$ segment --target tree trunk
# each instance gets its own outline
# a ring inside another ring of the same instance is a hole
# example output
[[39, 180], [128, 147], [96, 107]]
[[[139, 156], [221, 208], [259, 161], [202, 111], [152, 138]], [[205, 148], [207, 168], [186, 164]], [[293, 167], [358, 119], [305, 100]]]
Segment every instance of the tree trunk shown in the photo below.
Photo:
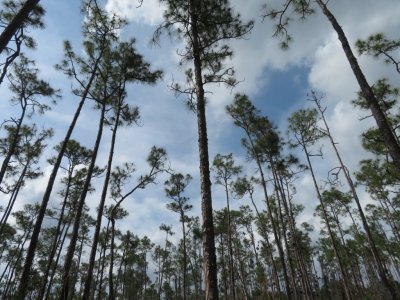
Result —
[[90, 292], [93, 275], [93, 272], [97, 250], [97, 246], [98, 244], [104, 208], [106, 198], [110, 179], [113, 158], [117, 132], [120, 118], [121, 105], [118, 106], [116, 113], [116, 118], [114, 127], [112, 131], [112, 136], [109, 154], [106, 173], [103, 185], [103, 188], [99, 204], [95, 230], [91, 251], [88, 268], [83, 295], [83, 299], [89, 299]]
[[90, 165], [88, 169], [84, 185], [77, 205], [72, 234], [66, 257], [65, 256], [62, 284], [61, 294], [60, 299], [67, 300], [68, 298], [70, 275], [70, 271], [75, 250], [76, 246], [81, 219], [86, 196], [88, 192], [95, 165], [95, 163], [102, 136], [104, 120], [106, 104], [103, 103], [99, 121], [98, 132], [92, 156]]
[[0, 172], [0, 184], [1, 184], [5, 176], [7, 168], [12, 156], [14, 153], [18, 144], [21, 126], [24, 119], [27, 107], [27, 103], [26, 100], [23, 100], [24, 103], [20, 106], [22, 106], [22, 110], [20, 118], [18, 120], [15, 132], [11, 142], [10, 147], [2, 163], [1, 169]]
[[230, 278], [231, 296], [233, 300], [236, 300], [235, 285], [235, 276], [233, 260], [232, 238], [231, 229], [231, 225], [230, 206], [229, 201], [228, 184], [226, 180], [225, 180], [224, 184], [226, 197], [227, 207], [228, 231], [227, 230], [228, 236], [228, 241], [229, 261], [229, 270]]
[[[287, 230], [286, 223], [287, 223], [284, 219], [283, 215], [281, 202], [283, 201], [280, 194], [278, 190], [278, 186], [276, 180], [277, 180], [275, 174], [273, 176], [276, 198], [278, 206], [277, 208], [279, 216], [279, 220], [281, 224], [282, 228], [281, 233], [282, 231], [283, 240], [286, 250], [286, 254], [289, 267], [290, 274], [290, 278], [289, 279], [292, 286], [294, 299], [298, 299], [298, 293], [296, 283], [296, 274], [293, 263], [292, 257], [290, 252], [288, 240], [287, 235]], [[271, 168], [273, 169], [274, 168], [271, 163]], [[274, 173], [274, 170], [271, 171]], [[278, 226], [279, 228], [279, 223]]]
[[256, 161], [259, 173], [260, 173], [262, 189], [263, 189], [264, 198], [267, 208], [272, 227], [275, 240], [278, 250], [280, 260], [284, 277], [285, 284], [288, 300], [292, 300], [292, 295], [290, 287], [290, 284], [285, 261], [284, 253], [280, 239], [278, 235], [278, 231], [276, 227], [275, 220], [274, 216], [273, 216], [269, 198], [266, 186], [266, 182], [263, 170], [261, 161], [257, 152], [252, 138], [249, 132], [244, 128], [248, 137], [253, 155], [253, 156]]
[[50, 294], [53, 281], [56, 271], [61, 255], [66, 238], [68, 234], [69, 229], [71, 225], [71, 221], [69, 221], [68, 224], [67, 228], [63, 228], [62, 233], [63, 231], [63, 236], [61, 240], [58, 241], [58, 251], [55, 262], [54, 263], [51, 271], [50, 278], [48, 282], [48, 286], [46, 292], [45, 298], [43, 299], [49, 299]]
[[106, 251], [107, 247], [107, 243], [109, 232], [110, 219], [108, 221], [105, 234], [104, 244], [103, 249], [101, 249], [100, 255], [99, 264], [101, 264], [101, 268], [100, 266], [99, 269], [100, 274], [98, 274], [97, 279], [100, 275], [100, 279], [98, 279], [99, 284], [98, 295], [98, 299], [101, 299], [102, 297], [102, 290], [104, 274]]
[[200, 54], [199, 37], [197, 25], [197, 13], [200, 9], [201, 1], [190, 0], [190, 12], [192, 40], [194, 67], [195, 85], [197, 100], [196, 104], [198, 128], [198, 140], [200, 163], [200, 175], [201, 185], [203, 232], [204, 263], [205, 281], [205, 300], [217, 300], [219, 297], [218, 291], [217, 270], [215, 247], [213, 216], [212, 203], [211, 186], [209, 164], [207, 130], [205, 108], [205, 99], [202, 76], [202, 66]]
[[[371, 87], [367, 81], [359, 65], [357, 60], [352, 51], [346, 36], [343, 30], [334, 16], [322, 0], [316, 0], [322, 11], [327, 18], [338, 35], [340, 42], [350, 65], [361, 89], [361, 92], [368, 104], [374, 117], [381, 135], [396, 168], [400, 173], [400, 147], [387, 120]], [[393, 288], [388, 286], [393, 297], [397, 296], [396, 292]]]
[[111, 229], [111, 233], [110, 252], [110, 258], [109, 277], [109, 298], [110, 300], [114, 300], [115, 299], [115, 295], [113, 281], [113, 273], [114, 253], [114, 249], [115, 229], [115, 221], [113, 217], [111, 215], [111, 225], [112, 223]]
[[361, 218], [363, 227], [366, 233], [368, 242], [378, 269], [379, 276], [390, 293], [393, 299], [397, 299], [400, 297], [398, 293], [394, 284], [390, 278], [387, 269], [383, 265], [382, 260], [371, 233], [371, 231], [367, 221], [362, 207], [354, 184], [350, 174], [342, 159], [341, 155], [340, 155], [333, 138], [330, 132], [330, 129], [325, 118], [323, 110], [319, 103], [315, 98], [315, 102], [322, 117], [327, 135], [334, 150], [337, 158], [339, 162], [351, 191], [354, 199], [356, 203], [359, 214]]
[[12, 209], [14, 205], [20, 190], [23, 184], [26, 173], [30, 162], [28, 161], [24, 167], [12, 193], [8, 204], [1, 219], [0, 224], [0, 235], [1, 237], [4, 227], [7, 223], [8, 218], [11, 213]]
[[46, 270], [43, 276], [43, 282], [37, 298], [39, 300], [44, 299], [45, 291], [46, 291], [47, 279], [49, 275], [58, 246], [60, 239], [60, 234], [62, 234], [61, 227], [64, 220], [64, 215], [65, 209], [69, 195], [70, 185], [71, 187], [72, 174], [73, 170], [69, 170], [69, 172], [66, 189], [64, 199], [61, 210], [58, 222], [54, 239], [49, 256], [49, 258], [47, 264]]
[[[280, 298], [281, 292], [281, 290], [277, 270], [273, 256], [271, 244], [270, 244], [268, 236], [268, 232], [257, 207], [254, 201], [254, 199], [252, 193], [250, 193], [250, 198], [257, 215], [260, 225], [262, 233], [262, 237], [263, 237], [266, 243], [268, 248], [272, 251], [268, 251], [270, 258], [272, 266], [272, 271], [275, 284]], [[272, 293], [274, 294], [274, 289], [272, 285]], [[274, 296], [272, 297], [275, 298]]]
[[89, 92], [89, 90], [96, 76], [99, 63], [103, 53], [101, 53], [94, 64], [93, 71], [86, 86], [79, 104], [69, 128], [65, 137], [51, 173], [42, 201], [33, 230], [31, 239], [27, 253], [18, 291], [15, 300], [24, 300], [28, 289], [29, 276], [38, 242], [39, 235], [46, 210], [59, 168], [67, 146], [81, 111]]
[[24, 22], [26, 21], [29, 15], [33, 10], [40, 0], [27, 0], [20, 10], [19, 11], [14, 17], [12, 20], [3, 31], [0, 36], [0, 53], [2, 53], [7, 46], [10, 40], [11, 40], [18, 30], [18, 29], [22, 27]]
[[340, 270], [342, 276], [342, 280], [346, 299], [350, 300], [352, 297], [350, 291], [349, 283], [345, 269], [341, 258], [338, 249], [337, 244], [330, 225], [327, 212], [316, 180], [310, 159], [308, 150], [303, 142], [302, 144], [303, 148], [306, 155], [307, 160], [309, 169], [312, 177], [315, 189], [320, 203], [324, 221], [326, 225], [333, 248], [335, 256], [338, 262]]
[[[272, 170], [276, 179], [276, 185], [279, 192], [280, 197], [281, 197], [287, 219], [289, 226], [290, 233], [291, 233], [294, 245], [293, 247], [296, 261], [297, 261], [301, 276], [301, 280], [305, 293], [306, 299], [314, 299], [313, 291], [306, 268], [303, 255], [300, 254], [298, 250], [300, 243], [298, 240], [296, 230], [295, 222], [292, 211], [291, 207], [289, 207], [287, 197], [289, 200], [289, 187], [287, 190], [288, 196], [285, 195], [284, 190], [284, 186], [282, 181], [282, 177], [276, 172], [275, 164], [273, 164]], [[273, 162], [272, 158], [270, 162]]]
[[183, 210], [181, 210], [180, 213], [181, 221], [182, 225], [183, 243], [183, 300], [186, 300], [187, 298], [187, 259], [186, 240], [186, 236], [185, 223], [184, 219], [185, 215]]

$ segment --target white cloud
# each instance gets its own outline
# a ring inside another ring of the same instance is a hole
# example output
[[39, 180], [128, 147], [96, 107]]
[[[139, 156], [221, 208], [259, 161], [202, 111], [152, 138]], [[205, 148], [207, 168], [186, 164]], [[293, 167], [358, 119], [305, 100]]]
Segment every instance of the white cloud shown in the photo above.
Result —
[[140, 3], [140, 1], [122, 0], [108, 0], [106, 5], [106, 9], [111, 12], [113, 12], [131, 21], [138, 23], [142, 22], [151, 25], [156, 25], [162, 21], [163, 13], [162, 5], [160, 4], [159, 0], [145, 0]]

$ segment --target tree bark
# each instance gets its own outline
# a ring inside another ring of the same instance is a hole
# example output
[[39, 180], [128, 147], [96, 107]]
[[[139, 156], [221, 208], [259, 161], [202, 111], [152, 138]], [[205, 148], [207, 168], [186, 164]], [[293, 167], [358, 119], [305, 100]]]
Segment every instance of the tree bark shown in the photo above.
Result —
[[88, 169], [84, 185], [76, 208], [76, 212], [72, 234], [66, 257], [65, 256], [64, 267], [62, 282], [62, 286], [60, 299], [67, 300], [69, 291], [70, 271], [75, 250], [78, 237], [79, 229], [84, 205], [87, 193], [89, 189], [91, 178], [93, 174], [96, 159], [102, 136], [104, 120], [106, 104], [103, 103], [99, 121], [98, 132], [92, 156], [90, 165]]
[[200, 53], [199, 36], [197, 25], [197, 12], [201, 2], [197, 0], [190, 0], [190, 12], [193, 56], [194, 64], [195, 85], [197, 100], [196, 104], [198, 128], [198, 140], [200, 163], [201, 197], [202, 197], [202, 217], [203, 223], [202, 227], [203, 235], [205, 286], [205, 300], [217, 300], [219, 296], [218, 290], [217, 271], [214, 234], [211, 185], [209, 165], [208, 144], [206, 119], [205, 108], [205, 97], [202, 76], [202, 65]]
[[93, 240], [89, 262], [88, 268], [83, 295], [82, 294], [83, 299], [89, 299], [90, 292], [93, 275], [95, 260], [101, 227], [101, 223], [103, 215], [104, 207], [108, 189], [110, 178], [116, 138], [119, 122], [120, 117], [121, 105], [118, 105], [116, 113], [116, 117], [115, 124], [113, 129], [111, 142], [108, 160], [106, 173], [104, 181], [103, 188], [98, 209], [95, 231], [93, 238]]
[[27, 0], [20, 10], [19, 11], [14, 17], [13, 19], [7, 26], [3, 31], [0, 36], [0, 53], [2, 53], [7, 46], [9, 42], [15, 34], [19, 28], [21, 28], [23, 24], [40, 0]]

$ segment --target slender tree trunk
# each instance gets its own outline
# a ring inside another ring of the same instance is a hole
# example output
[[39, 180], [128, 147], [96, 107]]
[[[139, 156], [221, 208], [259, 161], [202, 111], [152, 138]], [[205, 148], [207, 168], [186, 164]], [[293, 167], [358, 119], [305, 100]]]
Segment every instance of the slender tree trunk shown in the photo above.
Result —
[[183, 245], [183, 300], [186, 300], [187, 298], [187, 259], [186, 240], [186, 234], [184, 216], [185, 218], [184, 212], [182, 209], [180, 212], [181, 221], [182, 225]]
[[116, 138], [119, 122], [120, 117], [121, 105], [118, 105], [117, 111], [115, 113], [116, 117], [114, 127], [112, 131], [112, 136], [109, 154], [106, 173], [103, 185], [103, 188], [98, 209], [95, 231], [93, 238], [93, 240], [89, 262], [88, 268], [83, 295], [83, 299], [89, 299], [90, 292], [93, 275], [93, 271], [99, 238], [105, 202], [107, 194], [110, 178]]
[[63, 236], [61, 240], [58, 241], [58, 250], [57, 254], [56, 259], [52, 267], [50, 275], [50, 279], [48, 280], [48, 284], [45, 297], [44, 298], [44, 299], [48, 299], [49, 298], [52, 286], [52, 285], [58, 264], [58, 263], [60, 259], [63, 248], [69, 229], [71, 225], [71, 224], [70, 220], [68, 224], [65, 229], [63, 227], [62, 233], [63, 231]]
[[288, 270], [288, 275], [291, 286], [291, 288], [290, 288], [293, 292], [293, 298], [296, 299], [298, 298], [297, 290], [296, 281], [295, 279], [296, 275], [293, 264], [292, 256], [290, 252], [288, 240], [287, 242], [286, 223], [286, 222], [283, 217], [282, 208], [281, 202], [282, 200], [278, 193], [277, 186], [275, 186], [275, 188], [276, 200], [278, 205], [277, 210], [277, 214], [279, 215], [278, 224], [278, 231], [279, 229], [279, 222], [283, 229], [279, 231], [283, 232], [281, 237], [285, 246], [286, 250], [286, 255], [289, 267]]
[[289, 188], [287, 192], [288, 196], [285, 195], [284, 190], [283, 179], [277, 174], [274, 163], [273, 172], [275, 173], [276, 181], [277, 188], [281, 197], [283, 205], [289, 226], [290, 233], [291, 233], [294, 244], [294, 252], [296, 260], [300, 269], [301, 279], [305, 293], [306, 299], [314, 299], [313, 291], [309, 277], [307, 273], [306, 267], [305, 265], [304, 258], [298, 250], [300, 243], [298, 239], [296, 230], [295, 221], [291, 208], [288, 204], [289, 194]]
[[284, 278], [288, 300], [292, 300], [292, 293], [290, 288], [290, 284], [285, 261], [284, 253], [278, 232], [277, 227], [276, 229], [275, 219], [272, 213], [272, 209], [270, 203], [270, 201], [266, 186], [266, 182], [263, 170], [261, 161], [257, 152], [252, 138], [251, 137], [249, 132], [244, 128], [248, 137], [253, 154], [257, 164], [258, 170], [260, 174], [262, 187], [266, 205], [267, 207], [268, 213], [272, 226], [274, 236], [277, 247], [284, 277]]
[[168, 243], [168, 237], [169, 233], [167, 231], [166, 234], [165, 245], [163, 250], [161, 253], [161, 262], [159, 276], [159, 292], [158, 292], [160, 300], [162, 299], [162, 288], [164, 277], [164, 269], [166, 256]]
[[[367, 102], [375, 119], [383, 140], [396, 167], [398, 172], [400, 172], [400, 147], [387, 120], [371, 87], [367, 81], [359, 65], [357, 60], [352, 51], [350, 45], [344, 32], [334, 16], [322, 0], [315, 0], [320, 7], [325, 16], [326, 16], [337, 34], [349, 63], [358, 82], [363, 96]], [[385, 282], [393, 298], [394, 297], [398, 297], [395, 290], [390, 283]]]
[[233, 260], [232, 238], [231, 229], [231, 223], [230, 208], [229, 199], [228, 184], [226, 180], [225, 180], [224, 184], [226, 197], [227, 207], [228, 231], [227, 230], [228, 237], [228, 241], [229, 261], [229, 266], [230, 282], [230, 286], [232, 299], [236, 300], [235, 285], [235, 276]]
[[325, 264], [322, 257], [320, 256], [318, 259], [320, 265], [322, 276], [322, 288], [325, 288], [327, 292], [329, 298], [330, 300], [334, 299], [332, 297], [328, 273], [327, 275]]
[[29, 160], [25, 165], [12, 193], [8, 204], [1, 219], [0, 224], [0, 236], [2, 235], [4, 228], [11, 213], [11, 212], [23, 183], [29, 164]]
[[7, 72], [9, 67], [20, 54], [21, 52], [21, 46], [23, 42], [22, 38], [23, 34], [23, 30], [21, 30], [18, 35], [17, 37], [15, 34], [15, 40], [16, 48], [13, 53], [6, 58], [1, 71], [0, 78], [0, 85], [2, 84], [4, 79], [7, 74]]
[[[281, 229], [284, 244], [286, 249], [288, 265], [289, 265], [289, 272], [288, 276], [292, 287], [294, 300], [298, 298], [298, 294], [297, 289], [295, 277], [295, 270], [293, 264], [293, 262], [290, 251], [287, 236], [287, 231], [286, 222], [284, 219], [282, 211], [282, 206], [281, 204], [282, 200], [279, 194], [277, 185], [276, 184], [276, 180], [274, 177], [274, 181], [276, 198], [278, 206], [277, 208], [279, 216], [279, 220], [281, 224], [282, 230]], [[279, 229], [279, 222], [278, 224], [278, 231]]]
[[61, 295], [60, 299], [64, 300], [68, 299], [69, 286], [70, 276], [70, 271], [75, 250], [76, 246], [81, 219], [86, 196], [88, 192], [92, 175], [94, 170], [95, 164], [100, 143], [102, 137], [104, 120], [106, 104], [103, 103], [99, 121], [98, 132], [92, 156], [90, 165], [88, 169], [84, 185], [77, 205], [72, 234], [66, 257], [65, 257], [63, 274]]
[[81, 111], [89, 92], [91, 86], [96, 76], [99, 62], [102, 56], [102, 52], [95, 62], [92, 73], [85, 88], [80, 102], [74, 116], [63, 142], [53, 168], [44, 194], [39, 212], [35, 223], [24, 266], [17, 295], [16, 296], [16, 300], [24, 300], [28, 288], [29, 276], [38, 242], [39, 235], [46, 210], [57, 174], [68, 143], [70, 139]]
[[27, 105], [26, 100], [23, 100], [21, 116], [18, 120], [16, 128], [8, 151], [2, 163], [2, 165], [0, 171], [0, 184], [1, 184], [5, 176], [7, 168], [11, 159], [12, 155], [14, 155], [17, 146], [19, 141], [20, 136], [20, 130], [26, 113]]
[[344, 163], [331, 134], [330, 129], [325, 118], [323, 110], [319, 102], [315, 99], [316, 104], [320, 113], [325, 126], [326, 133], [335, 152], [337, 158], [339, 162], [351, 191], [354, 199], [356, 203], [357, 207], [362, 223], [364, 229], [366, 233], [368, 242], [378, 269], [379, 276], [390, 293], [393, 299], [399, 299], [400, 296], [393, 282], [390, 278], [387, 269], [383, 265], [382, 260], [371, 233], [370, 228], [367, 221], [362, 207], [360, 201], [359, 197], [352, 179], [350, 173]]
[[[71, 287], [72, 292], [78, 281], [79, 272], [80, 268], [83, 251], [84, 242], [85, 238], [83, 235], [81, 238], [79, 247], [77, 253], [78, 251], [77, 264], [77, 271], [74, 275]], [[78, 293], [80, 296], [82, 289], [83, 274], [81, 277], [80, 291], [79, 289]], [[78, 241], [79, 243], [79, 240]]]
[[213, 215], [212, 204], [211, 185], [209, 165], [208, 144], [206, 119], [205, 108], [205, 98], [202, 77], [202, 66], [200, 54], [199, 35], [197, 25], [197, 12], [200, 12], [201, 1], [190, 0], [190, 10], [191, 28], [194, 66], [195, 86], [197, 99], [196, 108], [197, 110], [199, 155], [200, 159], [200, 175], [202, 203], [203, 234], [205, 287], [205, 300], [217, 300], [219, 297], [218, 292], [217, 269], [215, 249]]
[[353, 280], [359, 298], [362, 298], [363, 294], [363, 292], [361, 289], [357, 279], [353, 264], [351, 255], [350, 250], [347, 246], [346, 248], [346, 243], [343, 230], [341, 224], [340, 226], [339, 216], [333, 205], [330, 205], [331, 211], [332, 209], [333, 219], [338, 230], [343, 247], [344, 252], [349, 262], [350, 274]]
[[14, 258], [15, 258], [20, 255], [21, 250], [19, 250], [19, 249], [22, 243], [23, 244], [26, 239], [26, 235], [24, 234], [17, 242], [16, 248], [17, 250], [9, 257], [7, 257], [7, 264], [3, 271], [1, 276], [0, 278], [0, 282], [2, 282], [4, 277], [8, 278], [6, 275], [9, 267], [10, 267], [13, 262]]
[[35, 7], [39, 2], [39, 0], [27, 0], [20, 10], [19, 11], [14, 17], [13, 19], [7, 26], [3, 31], [0, 36], [0, 53], [2, 53], [7, 46], [10, 40], [11, 40], [18, 30], [18, 29], [22, 27], [24, 22], [26, 21], [29, 15], [33, 10]]
[[225, 252], [224, 241], [223, 232], [221, 229], [220, 236], [220, 244], [221, 248], [220, 263], [222, 269], [221, 272], [221, 280], [223, 283], [223, 293], [222, 293], [227, 299], [228, 295], [228, 287], [226, 271], [225, 258]]
[[[23, 236], [23, 241], [21, 245], [20, 244], [21, 248], [18, 252], [18, 255], [16, 260], [13, 266], [12, 267], [10, 274], [8, 278], [8, 282], [6, 286], [6, 288], [4, 292], [4, 299], [7, 299], [8, 290], [10, 289], [11, 285], [15, 284], [17, 282], [16, 278], [13, 278], [15, 271], [19, 262], [23, 256], [24, 248], [25, 244], [29, 238], [30, 236], [31, 231], [32, 231], [30, 226], [29, 228], [24, 237]], [[10, 297], [11, 300], [14, 297]], [[33, 219], [32, 222], [34, 221]]]
[[111, 217], [111, 225], [112, 223], [111, 229], [111, 233], [110, 252], [110, 258], [109, 277], [109, 298], [110, 300], [114, 300], [115, 298], [114, 288], [113, 281], [113, 273], [114, 253], [114, 249], [115, 229], [115, 221], [113, 217]]
[[198, 283], [197, 274], [196, 275], [197, 270], [196, 270], [190, 257], [188, 257], [190, 268], [192, 273], [192, 277], [194, 285], [195, 295], [195, 299], [197, 300], [199, 296], [199, 287]]
[[341, 258], [338, 249], [337, 244], [330, 225], [326, 209], [325, 204], [322, 199], [322, 197], [315, 177], [313, 168], [310, 160], [309, 153], [304, 143], [302, 143], [303, 148], [306, 155], [307, 160], [309, 168], [317, 194], [320, 203], [324, 221], [326, 224], [329, 236], [332, 243], [333, 248], [335, 256], [338, 262], [339, 266], [341, 272], [345, 295], [348, 300], [352, 299], [350, 289], [346, 272]]
[[393, 235], [396, 240], [397, 243], [400, 243], [400, 237], [399, 232], [400, 232], [398, 227], [396, 223], [397, 223], [396, 220], [393, 219], [393, 216], [388, 205], [385, 200], [383, 200], [379, 199], [379, 202], [383, 210], [388, 223], [390, 226], [392, 230]]
[[[273, 256], [272, 249], [272, 247], [269, 241], [267, 228], [266, 227], [264, 223], [257, 207], [254, 201], [252, 193], [250, 193], [250, 198], [257, 215], [260, 225], [262, 233], [262, 235], [266, 243], [268, 248], [272, 251], [268, 251], [270, 258], [272, 266], [272, 271], [275, 284], [276, 287], [279, 295], [279, 299], [281, 296], [281, 291], [277, 269]], [[272, 293], [274, 293], [274, 290], [272, 286]], [[274, 295], [273, 298], [275, 298]]]
[[[240, 245], [239, 238], [237, 238], [233, 244], [235, 252], [235, 255], [238, 261], [239, 266], [238, 267], [238, 271], [237, 276], [238, 274], [238, 281], [240, 282], [241, 290], [242, 288], [243, 297], [241, 297], [245, 300], [248, 300], [249, 298], [245, 280], [244, 261], [240, 255], [240, 251], [239, 249]], [[236, 238], [238, 235], [238, 233], [235, 226], [234, 231]]]
[[[124, 248], [122, 254], [120, 263], [118, 268], [117, 275], [116, 290], [119, 290], [119, 285], [121, 281], [122, 273], [122, 268], [125, 262], [126, 258], [126, 248]], [[124, 299], [124, 296], [122, 292], [122, 299]], [[122, 285], [124, 285], [124, 282], [122, 282]], [[123, 288], [122, 289], [123, 291]]]
[[71, 185], [72, 175], [73, 170], [69, 170], [66, 189], [64, 199], [61, 210], [58, 222], [54, 239], [49, 256], [49, 258], [47, 264], [46, 270], [43, 276], [43, 282], [37, 298], [39, 300], [44, 299], [45, 291], [46, 291], [47, 279], [49, 275], [58, 246], [60, 238], [61, 231], [61, 227], [64, 220], [64, 215], [65, 209], [69, 195], [69, 190]]
[[107, 243], [109, 232], [110, 219], [109, 219], [107, 224], [105, 236], [104, 245], [102, 250], [100, 254], [100, 257], [99, 262], [101, 262], [101, 266], [100, 273], [99, 286], [98, 295], [98, 299], [101, 299], [102, 297], [102, 290], [104, 274], [105, 263], [105, 259], [106, 253]]

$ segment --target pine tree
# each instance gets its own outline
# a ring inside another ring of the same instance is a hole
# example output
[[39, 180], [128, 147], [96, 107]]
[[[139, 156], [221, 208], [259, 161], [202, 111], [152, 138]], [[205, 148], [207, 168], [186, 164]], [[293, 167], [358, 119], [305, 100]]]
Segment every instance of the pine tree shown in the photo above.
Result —
[[200, 173], [202, 204], [203, 237], [205, 278], [205, 299], [218, 299], [218, 288], [215, 249], [212, 207], [211, 184], [210, 177], [208, 147], [206, 115], [206, 108], [205, 85], [209, 83], [225, 83], [230, 86], [237, 84], [233, 76], [233, 69], [224, 67], [223, 62], [233, 54], [227, 43], [228, 40], [240, 38], [246, 35], [253, 28], [253, 23], [242, 24], [239, 15], [234, 15], [227, 0], [219, 1], [209, 0], [205, 1], [195, 0], [186, 1], [180, 0], [161, 0], [161, 3], [165, 3], [167, 8], [164, 14], [165, 21], [155, 32], [155, 41], [165, 31], [174, 34], [185, 41], [185, 49], [180, 52], [182, 64], [186, 65], [190, 63], [193, 66], [186, 71], [188, 86], [183, 88], [178, 85], [173, 87], [177, 92], [188, 95], [188, 104], [196, 111], [198, 126], [198, 140], [200, 163]]
[[182, 265], [183, 266], [182, 271], [183, 277], [182, 298], [186, 300], [188, 296], [187, 271], [188, 258], [187, 249], [187, 243], [186, 236], [187, 238], [186, 224], [188, 221], [188, 216], [185, 214], [192, 209], [192, 205], [188, 204], [189, 198], [182, 196], [185, 190], [192, 178], [189, 174], [184, 175], [179, 173], [175, 174], [172, 174], [169, 179], [165, 183], [165, 192], [168, 198], [174, 201], [167, 204], [167, 208], [172, 211], [179, 213], [180, 219], [182, 226], [182, 254], [183, 258]]
[[[283, 0], [283, 8], [279, 10], [271, 8], [267, 5], [265, 15], [277, 20], [275, 35], [284, 38], [282, 43], [283, 47], [288, 47], [291, 40], [292, 39], [288, 32], [288, 24], [294, 19], [287, 15], [292, 11], [302, 19], [306, 19], [309, 15], [313, 14], [316, 10], [311, 6], [314, 1], [325, 16], [337, 34], [347, 60], [359, 85], [361, 92], [376, 122], [380, 133], [395, 166], [398, 172], [400, 172], [400, 144], [393, 132], [387, 119], [371, 86], [368, 82], [355, 56], [345, 33], [334, 15], [328, 7], [328, 2], [321, 0], [310, 1], [306, 0]], [[396, 296], [394, 290], [392, 290], [392, 296]]]
[[29, 275], [35, 254], [38, 240], [45, 213], [56, 178], [64, 153], [84, 104], [88, 97], [93, 84], [99, 73], [99, 67], [105, 51], [109, 43], [116, 38], [116, 30], [122, 26], [121, 22], [114, 18], [108, 19], [103, 12], [100, 11], [97, 6], [92, 3], [94, 1], [88, 1], [91, 5], [85, 7], [87, 15], [91, 17], [85, 22], [83, 31], [85, 40], [85, 50], [87, 54], [88, 61], [76, 55], [73, 51], [69, 42], [65, 42], [65, 58], [58, 67], [63, 72], [77, 81], [79, 88], [73, 90], [81, 99], [75, 112], [74, 116], [68, 129], [57, 157], [55, 161], [41, 204], [38, 216], [35, 223], [24, 266], [24, 269], [21, 277], [19, 290], [17, 298], [23, 300], [26, 294], [29, 282]]
[[[2, 83], [7, 73], [9, 67], [22, 52], [24, 46], [28, 48], [35, 48], [36, 45], [34, 39], [28, 35], [29, 28], [43, 28], [44, 26], [42, 19], [45, 12], [42, 6], [38, 4], [39, 0], [29, 0], [25, 1], [21, 0], [16, 1], [8, 0], [2, 3], [3, 7], [0, 12], [0, 24], [4, 29], [0, 36], [0, 53], [6, 53], [7, 57], [2, 65], [2, 70], [0, 76], [0, 84]], [[14, 47], [10, 45], [10, 41], [14, 41], [15, 45]]]

